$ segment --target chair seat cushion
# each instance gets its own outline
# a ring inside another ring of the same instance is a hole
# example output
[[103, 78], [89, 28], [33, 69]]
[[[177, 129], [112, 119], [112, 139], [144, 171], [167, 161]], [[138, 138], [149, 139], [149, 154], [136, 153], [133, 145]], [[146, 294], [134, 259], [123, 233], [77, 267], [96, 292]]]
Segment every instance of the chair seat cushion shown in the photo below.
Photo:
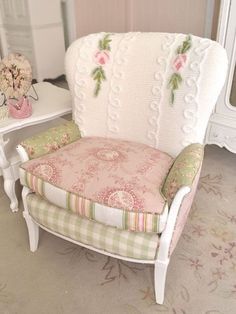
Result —
[[56, 205], [73, 211], [88, 218], [119, 228], [137, 231], [160, 232], [160, 227], [164, 227], [168, 209], [166, 200], [160, 191], [161, 186], [173, 161], [172, 157], [167, 154], [143, 144], [127, 141], [95, 137], [85, 137], [52, 153], [33, 160], [28, 161], [21, 166], [20, 173], [21, 183], [29, 187], [35, 192], [41, 195], [49, 201]]

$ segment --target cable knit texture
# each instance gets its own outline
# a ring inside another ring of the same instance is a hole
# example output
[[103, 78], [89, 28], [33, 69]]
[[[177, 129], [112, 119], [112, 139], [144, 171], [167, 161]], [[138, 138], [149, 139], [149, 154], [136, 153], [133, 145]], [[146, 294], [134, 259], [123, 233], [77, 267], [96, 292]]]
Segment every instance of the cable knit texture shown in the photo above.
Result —
[[[226, 54], [225, 50], [216, 42], [191, 35], [159, 33], [144, 33], [133, 32], [122, 34], [110, 34], [106, 37], [106, 33], [93, 34], [79, 39], [72, 44], [67, 53], [66, 64], [67, 76], [74, 101], [74, 118], [80, 128], [82, 136], [97, 136], [122, 139], [140, 142], [159, 149], [175, 157], [180, 153], [183, 148], [192, 143], [203, 143], [206, 126], [224, 81], [227, 69]], [[101, 64], [103, 76], [97, 74], [95, 82], [93, 72], [98, 58]], [[109, 39], [109, 50], [101, 47], [98, 57], [98, 48], [105, 37]], [[99, 92], [95, 95], [96, 82], [101, 81]]]

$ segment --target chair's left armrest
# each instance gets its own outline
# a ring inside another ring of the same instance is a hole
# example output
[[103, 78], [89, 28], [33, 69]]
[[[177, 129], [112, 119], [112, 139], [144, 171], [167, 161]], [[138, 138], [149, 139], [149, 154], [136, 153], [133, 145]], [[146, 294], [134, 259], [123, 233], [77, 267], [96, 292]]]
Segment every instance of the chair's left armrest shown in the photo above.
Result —
[[[29, 138], [20, 143], [18, 150], [19, 152], [19, 147], [25, 157], [22, 159], [26, 159], [26, 155], [28, 155], [28, 159], [34, 159], [44, 155], [52, 152], [62, 147], [75, 141], [80, 138], [80, 132], [78, 127], [73, 121], [69, 121], [49, 129], [36, 135]], [[25, 155], [21, 148], [24, 147]]]
[[162, 193], [166, 198], [169, 205], [170, 206], [177, 192], [181, 187], [186, 186], [190, 187], [192, 189], [193, 184], [198, 173], [201, 168], [202, 163], [204, 154], [204, 147], [202, 144], [194, 143], [184, 148], [176, 158], [168, 174], [162, 187]]
[[187, 219], [196, 191], [200, 175], [204, 152], [204, 146], [200, 144], [191, 144], [184, 149], [176, 158], [166, 178], [162, 188], [162, 192], [169, 204], [169, 213], [166, 227], [161, 236], [158, 259], [164, 261], [171, 255], [181, 235]]

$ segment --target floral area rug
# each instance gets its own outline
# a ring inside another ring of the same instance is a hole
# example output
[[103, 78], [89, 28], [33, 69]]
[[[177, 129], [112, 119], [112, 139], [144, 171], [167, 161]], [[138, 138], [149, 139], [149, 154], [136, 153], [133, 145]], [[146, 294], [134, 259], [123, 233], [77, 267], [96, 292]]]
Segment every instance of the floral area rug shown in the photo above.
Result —
[[0, 313], [7, 314], [127, 314], [159, 313], [180, 314], [236, 314], [236, 155], [215, 146], [208, 146], [206, 152], [202, 173], [196, 197], [187, 224], [176, 249], [171, 259], [167, 275], [165, 301], [163, 305], [156, 305], [154, 301], [153, 286], [153, 266], [135, 264], [121, 261], [95, 253], [57, 238], [41, 230], [39, 249], [34, 253], [29, 252], [27, 231], [21, 212], [13, 214], [8, 210], [9, 202], [3, 191], [1, 180], [0, 183]]

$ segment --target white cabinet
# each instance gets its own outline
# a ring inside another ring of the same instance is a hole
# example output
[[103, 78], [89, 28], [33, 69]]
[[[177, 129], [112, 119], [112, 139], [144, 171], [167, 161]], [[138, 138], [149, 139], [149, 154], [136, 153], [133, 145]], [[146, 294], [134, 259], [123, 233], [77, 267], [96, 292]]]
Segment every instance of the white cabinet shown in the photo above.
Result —
[[216, 144], [221, 147], [225, 147], [232, 152], [236, 153], [236, 99], [235, 95], [236, 83], [235, 67], [236, 63], [236, 0], [221, 0], [221, 6], [218, 30], [218, 40], [226, 49], [229, 62], [229, 67], [225, 85], [219, 98], [214, 112], [210, 120], [210, 121], [206, 137], [206, 143], [211, 144]]
[[39, 81], [48, 78], [55, 78], [63, 74], [64, 74], [64, 57], [65, 53], [64, 36], [61, 9], [61, 4], [60, 0], [0, 0], [0, 9], [1, 17], [0, 24], [1, 46], [3, 56], [11, 52], [18, 52], [23, 54], [28, 58], [32, 65], [33, 71], [33, 77]]

